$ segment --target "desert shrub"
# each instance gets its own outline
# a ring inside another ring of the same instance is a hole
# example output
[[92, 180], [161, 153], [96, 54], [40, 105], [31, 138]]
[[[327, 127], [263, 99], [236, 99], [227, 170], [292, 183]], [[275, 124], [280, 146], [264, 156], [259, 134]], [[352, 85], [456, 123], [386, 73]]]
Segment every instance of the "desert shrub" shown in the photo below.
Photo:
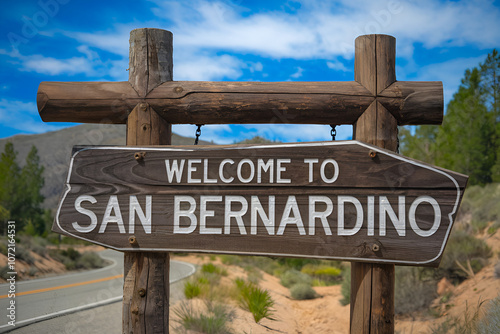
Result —
[[309, 264], [319, 264], [320, 260], [309, 259], [301, 258], [280, 258], [276, 261], [282, 266], [299, 271], [306, 265]]
[[496, 278], [500, 278], [500, 261], [495, 265], [494, 270], [494, 274]]
[[230, 255], [222, 254], [224, 255], [219, 255], [219, 259], [220, 258], [222, 263], [226, 265], [238, 265], [242, 262], [242, 258], [240, 256], [234, 255]]
[[321, 265], [307, 264], [301, 270], [301, 272], [309, 275], [314, 278], [313, 285], [331, 285], [340, 283], [342, 280], [342, 270], [339, 268], [327, 265], [319, 264]]
[[350, 304], [351, 284], [351, 271], [350, 267], [348, 267], [343, 271], [342, 275], [343, 281], [342, 280], [341, 290], [342, 298], [340, 301], [341, 305], [345, 306], [346, 305]]
[[202, 273], [215, 274], [221, 276], [227, 276], [228, 274], [226, 270], [217, 266], [212, 263], [206, 263], [208, 264], [203, 264], [201, 270]]
[[20, 243], [25, 247], [29, 249], [33, 252], [43, 257], [46, 257], [47, 253], [47, 248], [46, 248], [48, 244], [47, 240], [39, 236], [22, 235], [21, 237], [20, 235]]
[[0, 277], [4, 279], [7, 279], [11, 276], [7, 274], [11, 271], [10, 270], [8, 263], [7, 265], [0, 267]]
[[487, 226], [489, 222], [494, 222], [493, 226], [497, 228], [500, 227], [500, 207], [498, 204], [500, 201], [500, 183], [493, 183], [483, 186], [471, 186], [466, 189], [459, 212], [459, 217], [467, 216], [471, 216], [471, 224], [475, 231], [482, 231]]
[[173, 311], [176, 316], [174, 319], [175, 322], [179, 323], [184, 330], [188, 330], [198, 332], [210, 334], [223, 334], [230, 333], [228, 326], [228, 324], [232, 319], [234, 315], [227, 307], [221, 304], [210, 302], [212, 301], [205, 301], [205, 311], [195, 311], [190, 304], [184, 302], [174, 309]]
[[68, 248], [67, 250], [63, 250], [53, 249], [49, 250], [49, 255], [56, 260], [63, 263], [67, 270], [87, 269], [91, 269], [100, 268], [106, 265], [107, 261], [103, 260], [97, 253], [93, 252], [86, 252], [83, 254], [81, 254], [76, 250], [72, 248]]
[[202, 290], [200, 286], [200, 283], [196, 281], [186, 281], [184, 284], [184, 294], [187, 299], [192, 299], [197, 297], [200, 296]]
[[77, 269], [92, 269], [104, 267], [106, 263], [106, 261], [101, 258], [97, 253], [93, 252], [84, 252], [81, 256], [77, 256], [76, 264], [75, 265]]
[[487, 263], [487, 259], [491, 256], [491, 250], [487, 244], [482, 240], [476, 238], [463, 230], [454, 230], [450, 237], [444, 253], [440, 267], [440, 271], [447, 277], [456, 283], [460, 282], [466, 279], [468, 275], [461, 267], [467, 267], [470, 265], [475, 274]]
[[8, 250], [7, 241], [5, 238], [4, 240], [0, 240], [0, 253], [6, 256], [8, 256]]
[[263, 271], [267, 273], [272, 275], [276, 270], [280, 268], [278, 261], [272, 259], [272, 258], [260, 256], [247, 256], [225, 255], [220, 255], [219, 257], [224, 264], [231, 265], [235, 265], [239, 266], [243, 268], [249, 267], [253, 267], [258, 268]]
[[290, 289], [291, 297], [296, 300], [302, 300], [313, 299], [317, 297], [317, 293], [316, 292], [310, 285], [302, 283], [297, 283], [299, 284], [293, 285]]
[[436, 296], [436, 282], [433, 280], [422, 280], [422, 269], [420, 268], [412, 267], [396, 266], [395, 283], [395, 311], [399, 314], [405, 314], [426, 308], [428, 308]]
[[500, 327], [500, 296], [498, 296], [492, 300], [486, 305], [486, 309], [483, 316], [479, 320], [476, 327], [479, 334], [495, 333], [499, 331]]
[[268, 319], [273, 320], [273, 310], [274, 302], [271, 297], [268, 291], [257, 286], [249, 282], [246, 282], [240, 279], [236, 279], [235, 283], [239, 292], [239, 302], [241, 307], [246, 310], [252, 313], [255, 322], [257, 323], [264, 318]]
[[462, 317], [448, 317], [445, 321], [438, 325], [431, 328], [431, 333], [436, 334], [455, 333], [459, 334], [496, 333], [498, 331], [482, 332], [478, 332], [478, 327], [481, 317], [481, 308], [484, 302], [479, 302], [477, 307], [471, 309], [467, 304], [466, 309]]
[[33, 277], [34, 276], [38, 273], [38, 268], [37, 268], [34, 266], [30, 266], [28, 273], [28, 275]]
[[16, 245], [16, 258], [25, 262], [31, 265], [32, 264], [34, 264], [34, 259], [30, 253], [30, 250], [19, 243], [17, 244]]
[[306, 274], [294, 269], [291, 269], [286, 271], [281, 275], [280, 280], [281, 284], [285, 287], [290, 288], [294, 285], [301, 283], [305, 284], [310, 285], [312, 284], [312, 280], [310, 276]]

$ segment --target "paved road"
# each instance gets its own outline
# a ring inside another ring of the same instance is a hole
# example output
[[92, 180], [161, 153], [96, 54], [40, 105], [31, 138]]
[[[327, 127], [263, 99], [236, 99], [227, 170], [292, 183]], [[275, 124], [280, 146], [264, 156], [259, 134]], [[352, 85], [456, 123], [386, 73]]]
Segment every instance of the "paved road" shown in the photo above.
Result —
[[[123, 254], [112, 250], [106, 250], [100, 253], [103, 258], [110, 260], [112, 264], [106, 268], [42, 279], [20, 282], [16, 286], [16, 320], [17, 328], [36, 322], [36, 324], [28, 326], [40, 333], [41, 321], [70, 313], [76, 313], [73, 317], [82, 318], [82, 320], [88, 320], [90, 316], [94, 317], [99, 314], [100, 309], [113, 309], [118, 307], [109, 305], [115, 303], [121, 308], [122, 291], [123, 283]], [[6, 314], [9, 301], [5, 296], [8, 292], [8, 285], [4, 284], [0, 286], [0, 333], [12, 330], [12, 326], [8, 326]], [[171, 260], [170, 283], [175, 282], [193, 273], [195, 269], [192, 265]], [[56, 330], [52, 328], [50, 332], [63, 332], [67, 330]], [[59, 324], [67, 329], [69, 322]], [[82, 312], [87, 312], [85, 317], [81, 317]], [[121, 320], [121, 310], [118, 314]], [[106, 317], [102, 320], [106, 323]], [[18, 329], [12, 332], [18, 333]]]

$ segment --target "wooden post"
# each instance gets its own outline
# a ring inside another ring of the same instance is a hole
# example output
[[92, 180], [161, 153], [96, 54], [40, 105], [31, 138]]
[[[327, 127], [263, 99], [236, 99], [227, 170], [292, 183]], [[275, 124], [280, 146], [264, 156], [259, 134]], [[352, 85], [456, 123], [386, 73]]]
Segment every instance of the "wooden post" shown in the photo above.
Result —
[[[135, 252], [124, 252], [124, 269], [123, 324], [123, 333], [169, 333], [169, 253]], [[133, 30], [130, 35], [129, 82], [136, 91], [140, 98], [143, 98], [156, 87], [166, 81], [172, 81], [172, 33], [164, 30], [146, 28]], [[164, 121], [148, 103], [143, 102], [136, 105], [127, 118], [127, 145], [171, 145], [171, 124]]]
[[[394, 333], [394, 291], [395, 267], [391, 264], [373, 264], [353, 262], [351, 270], [351, 302], [350, 333]], [[355, 44], [355, 80], [360, 83], [376, 96], [395, 81], [395, 38], [384, 35], [365, 35], [357, 38]], [[375, 100], [360, 117], [354, 125], [354, 138], [393, 151], [397, 151], [397, 121], [391, 113], [379, 102]]]

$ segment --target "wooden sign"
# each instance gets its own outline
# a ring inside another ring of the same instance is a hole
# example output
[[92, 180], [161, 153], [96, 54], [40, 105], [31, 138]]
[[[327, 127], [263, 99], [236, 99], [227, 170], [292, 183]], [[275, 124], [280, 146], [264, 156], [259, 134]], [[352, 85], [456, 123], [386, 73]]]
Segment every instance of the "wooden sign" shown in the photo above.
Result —
[[77, 149], [72, 158], [65, 192], [58, 209], [54, 231], [124, 251], [179, 251], [303, 257], [435, 266], [439, 264], [467, 180], [466, 176], [409, 159], [380, 148], [355, 141], [250, 146], [200, 147], [90, 147]]

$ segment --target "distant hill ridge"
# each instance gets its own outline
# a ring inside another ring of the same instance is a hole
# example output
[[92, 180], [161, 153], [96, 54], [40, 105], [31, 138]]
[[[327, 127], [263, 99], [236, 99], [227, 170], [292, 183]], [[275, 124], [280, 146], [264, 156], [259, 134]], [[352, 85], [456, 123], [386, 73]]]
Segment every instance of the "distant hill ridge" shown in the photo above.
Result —
[[[70, 158], [73, 146], [78, 145], [126, 145], [126, 125], [93, 124], [84, 124], [56, 131], [32, 135], [17, 135], [12, 137], [0, 139], [0, 152], [3, 152], [6, 143], [10, 141], [14, 144], [14, 148], [18, 153], [18, 162], [20, 166], [24, 165], [26, 157], [33, 145], [37, 148], [41, 163], [45, 168], [44, 174], [45, 182], [42, 193], [45, 198], [43, 207], [52, 209], [56, 208], [63, 189], [64, 184], [68, 171]], [[195, 139], [172, 134], [172, 145], [192, 145]], [[214, 144], [205, 141], [200, 140], [199, 145], [207, 145]]]

